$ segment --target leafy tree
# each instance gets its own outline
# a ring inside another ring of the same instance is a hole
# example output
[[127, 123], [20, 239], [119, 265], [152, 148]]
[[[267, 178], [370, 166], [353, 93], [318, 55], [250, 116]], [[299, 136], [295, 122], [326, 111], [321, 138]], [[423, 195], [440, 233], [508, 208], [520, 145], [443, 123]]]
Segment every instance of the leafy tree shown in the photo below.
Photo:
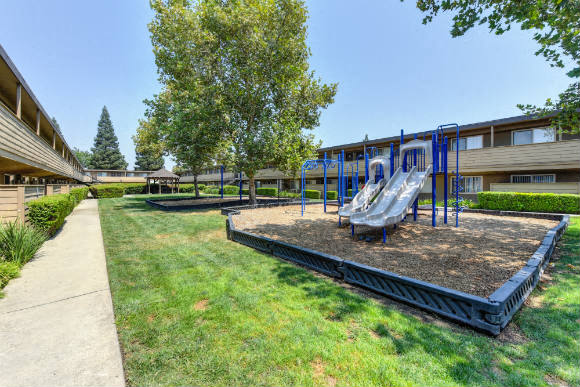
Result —
[[83, 168], [88, 168], [91, 163], [91, 161], [92, 155], [90, 151], [86, 151], [78, 149], [79, 148], [74, 147], [73, 150], [74, 153], [81, 164]]
[[196, 103], [196, 99], [199, 93], [183, 94], [178, 93], [172, 94], [170, 89], [166, 88], [163, 92], [156, 96], [154, 100], [146, 101], [149, 107], [146, 113], [147, 119], [140, 122], [140, 126], [134, 139], [138, 151], [147, 151], [158, 157], [164, 154], [173, 156], [181, 169], [186, 169], [192, 172], [194, 179], [195, 194], [199, 197], [198, 176], [206, 167], [215, 163], [216, 155], [225, 149], [223, 136], [224, 132], [213, 126], [220, 122], [207, 119], [207, 117], [216, 116], [205, 105]]
[[60, 130], [60, 126], [55, 117], [52, 117], [51, 120], [54, 126], [59, 132]]
[[[308, 60], [310, 51], [306, 44], [306, 30], [307, 10], [302, 0], [249, 0], [245, 1], [227, 0], [173, 1], [153, 0], [151, 4], [156, 16], [149, 26], [161, 82], [181, 100], [190, 101], [183, 106], [195, 106], [199, 127], [211, 139], [219, 138], [228, 155], [218, 152], [214, 157], [221, 158], [229, 156], [235, 165], [248, 176], [250, 183], [250, 202], [256, 202], [255, 175], [258, 170], [276, 162], [280, 169], [293, 168], [314, 152], [314, 141], [303, 131], [314, 129], [319, 123], [320, 110], [333, 102], [337, 86], [323, 84], [309, 68]], [[184, 151], [191, 143], [182, 143]]]
[[144, 171], [155, 171], [164, 168], [164, 160], [162, 154], [151, 149], [142, 148], [141, 152], [138, 148], [136, 143], [136, 153], [135, 170]]
[[90, 163], [90, 168], [95, 169], [108, 169], [119, 170], [126, 169], [128, 165], [119, 149], [118, 139], [116, 135], [106, 106], [104, 106], [98, 123], [97, 135], [94, 140], [94, 147], [91, 149], [92, 155]]
[[[519, 23], [521, 30], [534, 30], [533, 38], [541, 47], [534, 53], [544, 57], [552, 67], [564, 68], [571, 63], [572, 69], [566, 73], [571, 78], [580, 78], [580, 0], [485, 0], [475, 1], [453, 0], [417, 0], [417, 7], [427, 14], [423, 20], [423, 24], [430, 23], [439, 12], [446, 11], [454, 13], [451, 33], [453, 37], [461, 36], [476, 25], [487, 24], [490, 31], [500, 35], [510, 30], [513, 24]], [[542, 116], [552, 116], [552, 125], [561, 127], [564, 132], [580, 133], [580, 82], [575, 81], [554, 101], [548, 99], [543, 107], [521, 104], [517, 106], [526, 113]]]

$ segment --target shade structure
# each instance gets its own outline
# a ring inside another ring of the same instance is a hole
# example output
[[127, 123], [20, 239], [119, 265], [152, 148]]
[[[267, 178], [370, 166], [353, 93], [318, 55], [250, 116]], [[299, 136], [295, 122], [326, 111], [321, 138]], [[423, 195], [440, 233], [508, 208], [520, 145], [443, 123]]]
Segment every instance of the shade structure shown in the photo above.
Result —
[[153, 184], [158, 183], [159, 185], [159, 193], [161, 193], [161, 185], [164, 184], [168, 186], [171, 185], [171, 193], [174, 193], [174, 186], [177, 186], [177, 191], [179, 194], [179, 181], [180, 177], [176, 174], [163, 168], [149, 174], [146, 178], [147, 182], [147, 192], [151, 194], [151, 187], [150, 182], [153, 181]]

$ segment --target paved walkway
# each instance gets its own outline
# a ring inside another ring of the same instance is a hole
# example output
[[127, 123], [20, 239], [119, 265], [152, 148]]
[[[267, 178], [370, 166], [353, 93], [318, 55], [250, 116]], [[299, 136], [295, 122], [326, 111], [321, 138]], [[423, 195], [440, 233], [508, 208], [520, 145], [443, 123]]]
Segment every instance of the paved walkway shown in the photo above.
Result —
[[19, 278], [12, 280], [4, 290], [5, 296], [0, 302], [0, 386], [32, 385], [57, 386], [124, 386], [124, 378], [121, 356], [116, 330], [108, 281], [103, 243], [98, 213], [97, 200], [87, 200], [82, 201], [67, 219], [61, 231], [53, 238], [45, 243], [34, 260], [25, 265]]

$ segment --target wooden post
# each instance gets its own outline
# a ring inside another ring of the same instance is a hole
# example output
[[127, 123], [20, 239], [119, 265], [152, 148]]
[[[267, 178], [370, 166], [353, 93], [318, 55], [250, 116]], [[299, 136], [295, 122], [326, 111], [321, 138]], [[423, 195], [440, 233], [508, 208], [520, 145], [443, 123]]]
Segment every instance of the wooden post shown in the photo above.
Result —
[[17, 85], [16, 94], [16, 114], [17, 118], [21, 119], [22, 111], [22, 86], [19, 82]]
[[40, 136], [40, 111], [41, 110], [37, 109], [36, 114], [36, 132], [37, 136]]
[[25, 210], [25, 186], [22, 185], [17, 187], [17, 217], [18, 221], [23, 222], [23, 223], [26, 221], [25, 216], [26, 215]]
[[53, 129], [52, 145], [53, 149], [56, 150], [56, 131], [54, 130]]
[[490, 147], [494, 147], [494, 127], [492, 124], [491, 129], [491, 134]]

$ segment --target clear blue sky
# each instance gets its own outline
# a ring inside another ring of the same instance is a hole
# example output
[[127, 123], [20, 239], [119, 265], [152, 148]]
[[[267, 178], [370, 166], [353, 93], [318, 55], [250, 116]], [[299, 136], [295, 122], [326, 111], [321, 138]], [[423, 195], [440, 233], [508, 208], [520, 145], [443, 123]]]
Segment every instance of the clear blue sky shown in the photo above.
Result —
[[[517, 29], [499, 37], [489, 34], [485, 27], [476, 28], [463, 37], [452, 39], [449, 33], [450, 19], [444, 15], [425, 27], [421, 23], [422, 15], [411, 1], [368, 0], [357, 2], [342, 0], [310, 0], [309, 4], [309, 43], [312, 51], [311, 66], [325, 82], [339, 82], [335, 103], [322, 113], [321, 125], [315, 132], [325, 146], [363, 140], [365, 132], [372, 138], [396, 135], [402, 128], [409, 131], [432, 129], [441, 123], [456, 122], [463, 124], [518, 115], [517, 103], [541, 103], [548, 97], [554, 97], [568, 85], [569, 80], [561, 69], [550, 68], [543, 58], [532, 55], [537, 47], [530, 34]], [[160, 89], [146, 25], [153, 16], [145, 0], [54, 1], [20, 0], [3, 2], [3, 19], [0, 25], [0, 41], [49, 114], [56, 117], [69, 144], [84, 149], [91, 148], [102, 106], [107, 105], [123, 152], [131, 167], [134, 161], [134, 146], [131, 138], [144, 111], [143, 99], [149, 98]]]

